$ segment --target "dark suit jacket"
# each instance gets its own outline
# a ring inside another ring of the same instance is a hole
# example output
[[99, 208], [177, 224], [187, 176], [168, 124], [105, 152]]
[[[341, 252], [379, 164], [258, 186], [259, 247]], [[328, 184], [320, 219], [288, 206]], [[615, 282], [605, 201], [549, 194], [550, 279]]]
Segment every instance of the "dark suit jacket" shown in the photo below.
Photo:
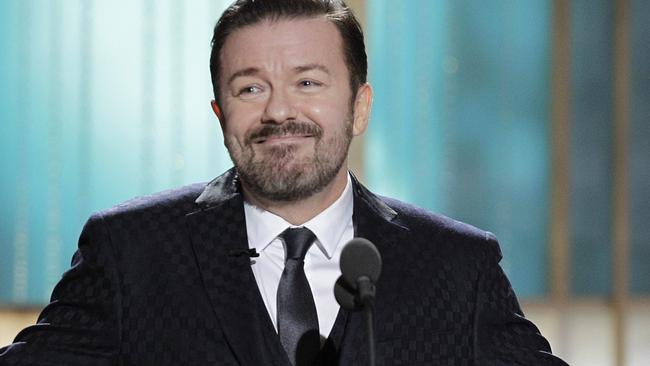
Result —
[[[249, 257], [230, 255], [231, 250], [248, 248], [242, 199], [234, 169], [207, 184], [200, 184], [133, 200], [92, 216], [85, 225], [72, 264], [54, 290], [51, 302], [40, 315], [38, 323], [20, 332], [14, 343], [0, 350], [0, 365], [205, 365], [290, 366], [264, 305], [250, 267]], [[383, 272], [377, 284], [376, 313], [377, 365], [564, 365], [562, 361], [551, 355], [548, 343], [533, 324], [524, 318], [510, 285], [498, 264], [501, 257], [497, 241], [491, 234], [394, 200], [375, 196], [354, 180], [354, 236], [364, 237], [375, 243], [383, 258]], [[341, 310], [318, 362], [322, 365], [367, 365], [365, 325], [362, 314]]]

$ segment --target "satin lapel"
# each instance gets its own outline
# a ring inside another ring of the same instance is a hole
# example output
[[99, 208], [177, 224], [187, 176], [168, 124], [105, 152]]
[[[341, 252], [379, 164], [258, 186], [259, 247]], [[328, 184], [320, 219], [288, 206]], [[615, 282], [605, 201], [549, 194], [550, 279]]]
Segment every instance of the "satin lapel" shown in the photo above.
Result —
[[221, 324], [227, 341], [241, 365], [257, 366], [262, 365], [286, 365], [286, 359], [260, 294], [250, 266], [253, 259], [243, 255], [234, 255], [248, 249], [245, 221], [242, 200], [238, 194], [228, 199], [190, 214], [187, 217], [193, 247], [196, 255], [205, 289]]
[[[383, 264], [381, 276], [377, 284], [377, 308], [375, 312], [375, 324], [380, 324], [383, 304], [382, 300], [388, 294], [396, 294], [398, 289], [386, 284], [396, 282], [394, 281], [383, 282], [381, 278], [390, 278], [394, 276], [399, 276], [400, 267], [399, 262], [399, 243], [407, 237], [408, 230], [400, 225], [397, 213], [388, 206], [379, 198], [370, 192], [353, 177], [354, 191], [354, 209], [353, 218], [355, 237], [363, 237], [375, 244], [381, 254]], [[356, 365], [360, 353], [365, 354], [367, 349], [367, 340], [365, 320], [361, 312], [351, 312], [341, 309], [339, 313], [325, 350], [322, 365], [334, 365], [339, 366]]]

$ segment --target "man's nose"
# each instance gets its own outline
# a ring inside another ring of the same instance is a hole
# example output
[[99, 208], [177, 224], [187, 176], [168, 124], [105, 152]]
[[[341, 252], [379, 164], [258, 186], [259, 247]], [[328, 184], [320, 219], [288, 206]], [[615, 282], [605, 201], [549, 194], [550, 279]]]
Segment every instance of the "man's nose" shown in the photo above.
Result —
[[294, 102], [291, 97], [290, 94], [282, 90], [274, 90], [269, 97], [266, 104], [263, 116], [263, 123], [274, 123], [278, 124], [290, 120], [297, 118], [297, 111]]

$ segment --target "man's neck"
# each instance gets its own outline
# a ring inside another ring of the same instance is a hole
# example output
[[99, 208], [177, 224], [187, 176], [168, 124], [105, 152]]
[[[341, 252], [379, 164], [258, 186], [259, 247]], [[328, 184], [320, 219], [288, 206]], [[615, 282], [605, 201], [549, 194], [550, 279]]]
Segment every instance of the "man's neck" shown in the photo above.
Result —
[[299, 226], [303, 224], [319, 214], [336, 201], [345, 189], [347, 182], [348, 169], [344, 167], [340, 170], [332, 181], [322, 190], [304, 199], [292, 202], [280, 201], [272, 201], [259, 196], [246, 187], [245, 181], [241, 183], [245, 199], [253, 205], [275, 214], [281, 217], [293, 225]]

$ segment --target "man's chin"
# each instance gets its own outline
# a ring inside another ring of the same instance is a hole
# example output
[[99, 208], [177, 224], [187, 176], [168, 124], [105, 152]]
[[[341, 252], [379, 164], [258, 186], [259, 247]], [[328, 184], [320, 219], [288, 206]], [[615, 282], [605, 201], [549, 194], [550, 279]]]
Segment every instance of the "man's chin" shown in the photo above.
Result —
[[286, 164], [258, 165], [258, 168], [248, 169], [243, 171], [238, 168], [243, 183], [252, 191], [259, 196], [272, 201], [282, 201], [287, 202], [300, 200], [310, 196], [322, 190], [325, 185], [322, 178], [314, 171], [315, 167], [313, 164], [292, 162]]
[[298, 157], [294, 155], [289, 156], [265, 158], [264, 161], [260, 161], [254, 164], [261, 170], [265, 170], [270, 175], [282, 176], [287, 175], [300, 175], [314, 167], [314, 160], [310, 157]]
[[247, 187], [259, 197], [270, 201], [281, 202], [291, 202], [300, 200], [313, 195], [318, 188], [304, 182], [300, 179], [293, 177], [279, 174], [273, 177], [266, 177], [267, 180], [254, 178], [245, 183]]

